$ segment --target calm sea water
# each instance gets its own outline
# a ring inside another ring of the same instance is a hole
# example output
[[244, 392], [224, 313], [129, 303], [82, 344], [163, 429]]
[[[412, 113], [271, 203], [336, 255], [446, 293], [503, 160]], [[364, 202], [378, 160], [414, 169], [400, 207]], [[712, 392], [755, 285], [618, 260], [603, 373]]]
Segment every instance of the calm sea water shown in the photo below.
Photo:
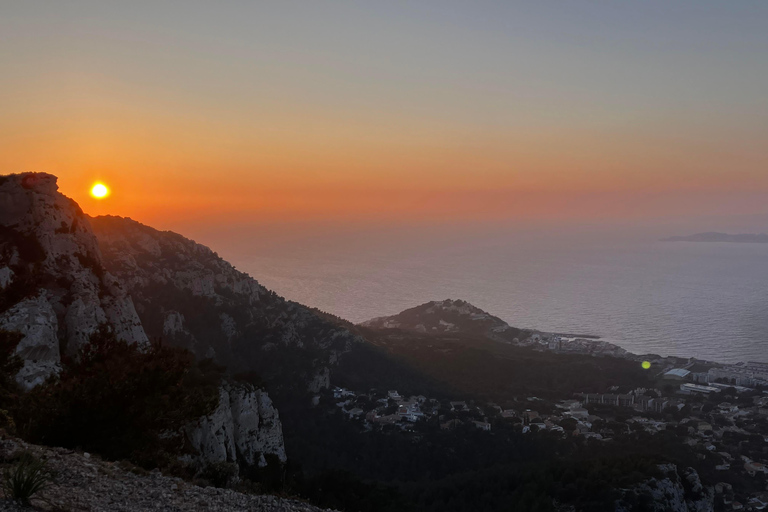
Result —
[[347, 233], [339, 237], [311, 236], [299, 243], [269, 244], [262, 239], [246, 240], [228, 255], [237, 266], [283, 296], [357, 322], [377, 316], [392, 314], [427, 301], [449, 298], [462, 298], [514, 325], [548, 331], [596, 334], [633, 352], [696, 357], [725, 362], [752, 360], [768, 361], [768, 244], [665, 243], [650, 235], [597, 235], [500, 231], [467, 232], [436, 235], [425, 228], [424, 232]]

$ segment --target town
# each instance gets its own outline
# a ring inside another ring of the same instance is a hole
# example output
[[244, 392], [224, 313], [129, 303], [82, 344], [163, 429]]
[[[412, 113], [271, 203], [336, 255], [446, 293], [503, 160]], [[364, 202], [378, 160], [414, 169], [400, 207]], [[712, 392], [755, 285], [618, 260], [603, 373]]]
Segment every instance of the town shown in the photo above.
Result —
[[421, 395], [401, 396], [397, 390], [370, 390], [363, 392], [336, 387], [325, 395], [316, 395], [313, 401], [314, 405], [329, 404], [350, 421], [357, 422], [363, 431], [396, 431], [413, 434], [414, 443], [422, 440], [427, 425], [444, 430], [473, 427], [491, 433], [498, 428], [510, 428], [527, 435], [546, 433], [579, 442], [611, 443], [617, 437], [642, 433], [670, 436], [693, 452], [702, 465], [710, 469], [710, 478], [717, 482], [715, 486], [717, 510], [768, 510], [768, 411], [768, 365], [755, 362], [725, 365], [669, 357], [654, 359], [651, 371], [657, 372], [654, 388], [621, 389], [615, 386], [600, 392], [579, 392], [555, 401], [532, 396], [511, 398], [503, 404], [433, 398]]

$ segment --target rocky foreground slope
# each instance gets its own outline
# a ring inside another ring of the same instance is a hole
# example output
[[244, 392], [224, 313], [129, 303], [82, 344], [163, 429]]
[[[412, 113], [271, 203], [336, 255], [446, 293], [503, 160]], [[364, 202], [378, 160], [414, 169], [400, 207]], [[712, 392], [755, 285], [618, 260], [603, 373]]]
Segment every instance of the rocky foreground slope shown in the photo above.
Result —
[[[30, 452], [39, 459], [46, 461], [53, 478], [50, 486], [40, 494], [33, 504], [37, 510], [65, 511], [120, 512], [161, 511], [175, 512], [203, 510], [207, 511], [294, 512], [320, 512], [321, 509], [296, 500], [283, 499], [272, 496], [245, 494], [226, 489], [193, 485], [180, 479], [161, 475], [159, 471], [148, 473], [139, 473], [120, 463], [106, 462], [88, 454], [82, 454], [59, 448], [48, 448], [31, 445], [15, 439], [0, 440], [0, 461], [11, 460], [23, 451]], [[0, 499], [0, 511], [26, 511], [30, 510], [7, 500]]]

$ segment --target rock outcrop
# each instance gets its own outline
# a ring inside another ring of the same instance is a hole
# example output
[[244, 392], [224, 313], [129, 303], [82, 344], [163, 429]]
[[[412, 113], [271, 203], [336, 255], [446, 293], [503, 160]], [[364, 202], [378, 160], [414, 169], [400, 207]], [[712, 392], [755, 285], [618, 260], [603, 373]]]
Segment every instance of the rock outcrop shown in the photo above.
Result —
[[108, 323], [118, 337], [132, 343], [147, 344], [148, 340], [130, 297], [117, 279], [105, 271], [98, 244], [87, 217], [76, 203], [58, 192], [57, 177], [42, 173], [25, 173], [0, 177], [0, 304], [0, 327], [25, 334], [16, 352], [24, 361], [24, 368], [18, 379], [25, 389], [37, 385], [58, 368], [60, 349], [74, 355], [101, 324]]
[[[15, 378], [24, 390], [29, 390], [60, 370], [61, 353], [75, 354], [101, 325], [107, 324], [119, 338], [131, 343], [149, 344], [147, 334], [130, 292], [142, 294], [141, 306], [150, 322], [156, 320], [148, 310], [159, 306], [159, 325], [152, 331], [155, 336], [164, 336], [195, 350], [200, 357], [211, 357], [215, 348], [208, 340], [211, 333], [206, 322], [203, 332], [191, 333], [187, 325], [200, 326], [193, 319], [215, 318], [210, 325], [221, 327], [211, 337], [224, 340], [216, 349], [224, 350], [240, 332], [236, 318], [243, 318], [236, 306], [230, 314], [215, 308], [228, 302], [228, 295], [234, 294], [253, 306], [249, 316], [278, 327], [290, 309], [259, 315], [260, 308], [268, 308], [274, 303], [263, 299], [271, 293], [243, 274], [237, 273], [208, 249], [176, 235], [154, 237], [140, 231], [130, 238], [130, 249], [116, 264], [115, 246], [107, 244], [111, 257], [107, 266], [89, 219], [75, 202], [59, 193], [55, 177], [41, 172], [0, 176], [0, 329], [18, 332], [23, 336], [15, 351], [25, 365]], [[281, 462], [286, 460], [281, 426], [277, 412], [266, 392], [249, 387], [224, 384], [218, 409], [211, 417], [202, 419], [194, 437], [202, 458], [211, 461], [229, 461], [258, 466], [265, 464], [265, 455], [274, 454]], [[165, 256], [179, 264], [174, 270], [152, 266], [152, 259]], [[282, 340], [291, 331], [302, 337], [301, 329], [295, 325], [290, 329], [276, 329]], [[158, 282], [169, 285], [174, 294], [162, 295], [163, 288], [152, 287]], [[182, 313], [188, 297], [211, 302], [194, 303]], [[288, 344], [298, 345], [301, 339], [287, 339]], [[108, 266], [116, 268], [118, 272], [110, 273]]]
[[[687, 468], [679, 473], [677, 466], [673, 464], [664, 464], [659, 466], [659, 470], [663, 473], [663, 478], [653, 478], [624, 491], [624, 497], [616, 503], [616, 512], [630, 512], [634, 510], [642, 510], [658, 512], [714, 512], [714, 490], [710, 487], [703, 487], [698, 474], [693, 468]], [[642, 508], [637, 507], [642, 502]]]
[[200, 455], [191, 459], [200, 467], [215, 462], [235, 462], [242, 466], [252, 466], [263, 467], [267, 465], [266, 455], [275, 455], [281, 463], [287, 460], [283, 442], [282, 429], [278, 413], [267, 393], [248, 384], [226, 384], [221, 388], [218, 407], [213, 413], [199, 420], [187, 428], [187, 436], [193, 448]]
[[24, 336], [16, 348], [16, 354], [22, 359], [24, 366], [16, 376], [17, 382], [24, 390], [28, 390], [42, 383], [51, 375], [59, 371], [60, 353], [58, 335], [58, 320], [55, 312], [43, 293], [35, 298], [26, 299], [16, 304], [0, 318], [0, 329], [21, 333]]

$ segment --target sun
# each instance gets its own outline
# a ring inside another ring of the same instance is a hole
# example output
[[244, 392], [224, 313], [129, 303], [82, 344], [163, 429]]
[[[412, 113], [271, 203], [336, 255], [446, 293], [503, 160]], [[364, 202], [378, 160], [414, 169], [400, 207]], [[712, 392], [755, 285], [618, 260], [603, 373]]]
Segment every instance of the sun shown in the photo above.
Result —
[[97, 182], [91, 187], [90, 193], [94, 198], [101, 199], [106, 198], [110, 194], [110, 190], [105, 184]]

